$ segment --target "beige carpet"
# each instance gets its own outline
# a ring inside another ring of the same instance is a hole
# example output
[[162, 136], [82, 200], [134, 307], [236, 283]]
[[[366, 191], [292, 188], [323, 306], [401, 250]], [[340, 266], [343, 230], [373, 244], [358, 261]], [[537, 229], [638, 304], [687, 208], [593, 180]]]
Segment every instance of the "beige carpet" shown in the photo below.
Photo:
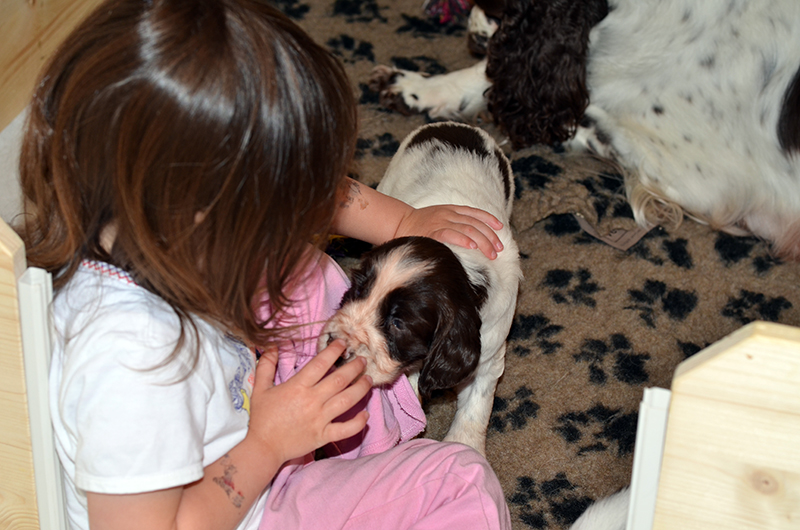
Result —
[[[487, 443], [488, 456], [505, 489], [516, 529], [565, 529], [593, 499], [609, 494], [629, 483], [638, 407], [644, 387], [669, 385], [674, 368], [679, 362], [754, 319], [800, 325], [799, 265], [779, 263], [770, 257], [767, 247], [756, 239], [727, 237], [688, 220], [673, 232], [656, 228], [626, 251], [615, 248], [584, 232], [573, 212], [598, 224], [601, 233], [634, 228], [629, 209], [619, 195], [620, 177], [577, 170], [569, 157], [545, 147], [509, 152], [513, 162], [518, 193], [513, 221], [521, 251], [525, 277], [511, 334], [505, 374], [498, 388]], [[425, 17], [421, 0], [309, 0], [276, 2], [289, 15], [344, 62], [361, 103], [361, 129], [357, 173], [362, 183], [376, 184], [403, 137], [426, 119], [421, 116], [406, 117], [383, 110], [365, 84], [375, 64], [392, 64], [434, 73], [466, 67], [474, 61], [466, 49], [464, 23], [441, 24]], [[450, 394], [442, 394], [426, 406], [430, 419], [426, 436], [436, 438], [444, 434], [454, 407]], [[331, 250], [346, 265], [358, 257], [359, 245], [346, 245]]]

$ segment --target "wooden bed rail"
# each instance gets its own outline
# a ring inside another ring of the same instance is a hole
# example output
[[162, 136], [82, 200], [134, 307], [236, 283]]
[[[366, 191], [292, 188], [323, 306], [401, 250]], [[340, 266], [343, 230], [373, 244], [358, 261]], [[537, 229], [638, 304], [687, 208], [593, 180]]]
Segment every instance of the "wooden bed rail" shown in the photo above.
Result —
[[0, 5], [0, 85], [0, 130], [4, 129], [27, 105], [37, 76], [43, 66], [66, 35], [98, 4], [100, 0], [1, 0]]

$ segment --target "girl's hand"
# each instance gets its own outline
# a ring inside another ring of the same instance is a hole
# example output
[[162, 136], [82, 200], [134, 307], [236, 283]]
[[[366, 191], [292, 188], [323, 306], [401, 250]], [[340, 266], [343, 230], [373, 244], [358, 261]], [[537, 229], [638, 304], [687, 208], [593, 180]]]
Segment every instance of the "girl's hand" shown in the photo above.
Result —
[[503, 250], [503, 245], [494, 230], [500, 230], [504, 225], [494, 216], [482, 210], [465, 206], [449, 205], [439, 205], [418, 209], [412, 209], [401, 219], [394, 237], [413, 236], [426, 236], [444, 243], [448, 243], [472, 249], [479, 249], [488, 259], [495, 259], [498, 252]]
[[278, 353], [274, 347], [267, 350], [258, 361], [253, 392], [251, 398], [251, 415], [248, 436], [256, 436], [265, 452], [282, 463], [294, 458], [302, 456], [330, 442], [342, 440], [358, 433], [365, 427], [368, 417], [367, 411], [361, 411], [351, 419], [343, 422], [332, 421], [350, 409], [360, 401], [373, 386], [370, 377], [362, 374], [367, 363], [360, 357], [327, 374], [344, 350], [345, 346], [342, 341], [334, 341], [285, 383], [275, 386], [273, 382], [277, 365]]

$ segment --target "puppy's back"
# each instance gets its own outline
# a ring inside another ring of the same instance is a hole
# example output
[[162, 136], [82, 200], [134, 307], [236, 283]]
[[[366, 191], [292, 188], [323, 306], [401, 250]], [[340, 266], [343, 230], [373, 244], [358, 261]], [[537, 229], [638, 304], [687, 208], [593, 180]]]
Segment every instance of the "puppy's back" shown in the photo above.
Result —
[[405, 138], [390, 164], [377, 189], [418, 208], [440, 204], [457, 204], [475, 207], [488, 211], [507, 225], [514, 196], [514, 183], [510, 164], [492, 137], [479, 128], [455, 122], [440, 122], [426, 125], [414, 131]]

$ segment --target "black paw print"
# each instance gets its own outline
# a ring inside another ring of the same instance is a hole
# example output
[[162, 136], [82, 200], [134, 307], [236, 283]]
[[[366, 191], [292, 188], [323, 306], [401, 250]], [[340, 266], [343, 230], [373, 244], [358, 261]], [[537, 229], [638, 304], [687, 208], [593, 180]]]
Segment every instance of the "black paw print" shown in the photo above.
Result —
[[757, 293], [741, 289], [739, 298], [731, 298], [721, 312], [723, 316], [735, 319], [743, 325], [756, 320], [763, 320], [777, 322], [782, 311], [793, 307], [792, 303], [782, 296], [770, 298], [761, 293]]
[[329, 39], [327, 45], [335, 55], [340, 56], [345, 63], [354, 63], [361, 60], [366, 60], [371, 62], [375, 62], [372, 43], [364, 41], [359, 41], [348, 35], [342, 34], [338, 37]]
[[585, 340], [579, 353], [574, 355], [576, 362], [589, 362], [589, 379], [591, 383], [602, 385], [607, 382], [608, 376], [603, 365], [606, 358], [609, 354], [614, 354], [614, 364], [612, 370], [614, 377], [621, 382], [632, 385], [642, 384], [649, 380], [649, 376], [645, 368], [646, 361], [650, 359], [650, 354], [638, 354], [633, 351], [630, 341], [623, 334], [612, 334], [608, 340], [590, 339]]
[[547, 272], [543, 281], [543, 285], [549, 288], [551, 292], [551, 298], [557, 303], [569, 303], [588, 306], [593, 308], [596, 307], [596, 300], [591, 296], [603, 289], [595, 282], [591, 280], [591, 273], [587, 270], [582, 268], [575, 272], [562, 269], [555, 269]]
[[540, 406], [532, 400], [533, 392], [528, 388], [523, 386], [517, 389], [517, 390], [512, 398], [503, 398], [499, 396], [495, 396], [488, 431], [504, 432], [508, 426], [513, 430], [519, 430], [525, 427], [528, 421], [537, 417]]
[[435, 20], [422, 18], [405, 14], [401, 14], [405, 23], [397, 29], [397, 33], [410, 33], [415, 37], [431, 38], [444, 35], [461, 35], [467, 28], [458, 21], [453, 21], [447, 24], [440, 24]]
[[576, 411], [563, 414], [558, 418], [558, 426], [553, 429], [568, 443], [577, 445], [577, 455], [595, 452], [603, 452], [608, 450], [609, 444], [617, 444], [617, 456], [622, 457], [631, 453], [634, 447], [638, 417], [638, 412], [625, 413], [620, 409], [610, 409], [602, 405], [598, 404], [585, 411]]
[[669, 289], [664, 282], [653, 280], [646, 280], [642, 290], [628, 290], [629, 295], [633, 303], [623, 308], [637, 311], [648, 327], [656, 328], [656, 303], [661, 301], [661, 309], [673, 320], [683, 320], [697, 307], [698, 299], [696, 293], [677, 289]]
[[349, 22], [370, 22], [376, 20], [385, 23], [389, 20], [381, 15], [380, 11], [388, 8], [379, 6], [376, 0], [335, 0], [333, 7], [333, 15], [346, 17]]
[[758, 238], [752, 237], [742, 237], [734, 236], [720, 232], [717, 236], [715, 244], [715, 248], [721, 260], [728, 266], [738, 263], [743, 260], [752, 258], [752, 264], [757, 274], [763, 275], [774, 267], [783, 263], [779, 259], [772, 256], [766, 243]]
[[705, 343], [705, 345], [701, 346], [694, 343], [678, 341], [678, 347], [684, 356], [684, 360], [692, 356], [710, 345], [710, 343]]
[[395, 56], [391, 58], [393, 66], [399, 69], [414, 72], [418, 72], [430, 75], [439, 75], [447, 73], [447, 69], [436, 60], [426, 56], [415, 56], [410, 58], [399, 56]]
[[361, 158], [368, 152], [377, 157], [391, 157], [399, 150], [400, 142], [390, 133], [384, 133], [373, 139], [358, 138], [356, 145], [356, 157]]
[[511, 162], [513, 174], [515, 175], [516, 197], [518, 200], [524, 190], [540, 190], [546, 187], [552, 180], [564, 171], [561, 167], [537, 155], [533, 155], [515, 159]]
[[273, 4], [285, 14], [291, 18], [298, 20], [302, 20], [310, 8], [308, 4], [301, 3], [297, 0], [273, 0]]
[[515, 343], [511, 347], [511, 352], [521, 357], [526, 357], [531, 353], [531, 349], [525, 344], [532, 340], [540, 350], [542, 354], [549, 355], [554, 353], [562, 347], [562, 343], [551, 340], [554, 336], [563, 331], [563, 326], [552, 324], [548, 318], [539, 314], [534, 315], [517, 315], [514, 320], [510, 329], [508, 337], [509, 343]]
[[669, 233], [661, 227], [656, 227], [651, 230], [638, 242], [628, 250], [628, 253], [639, 258], [647, 261], [655, 265], [661, 266], [670, 263], [685, 269], [691, 269], [695, 266], [688, 246], [689, 241], [683, 238], [670, 239]]
[[551, 522], [561, 525], [572, 525], [593, 501], [589, 497], [574, 495], [575, 486], [569, 481], [564, 473], [559, 473], [552, 479], [539, 483], [531, 477], [527, 476], [517, 477], [517, 486], [515, 492], [510, 495], [508, 499], [509, 505], [519, 507], [518, 517], [527, 527], [539, 530], [548, 528]]
[[629, 203], [626, 199], [624, 189], [624, 179], [622, 175], [616, 174], [601, 173], [579, 181], [587, 190], [591, 195], [591, 203], [594, 209], [597, 214], [598, 222], [608, 217], [615, 218], [626, 218], [633, 219], [633, 213]]

